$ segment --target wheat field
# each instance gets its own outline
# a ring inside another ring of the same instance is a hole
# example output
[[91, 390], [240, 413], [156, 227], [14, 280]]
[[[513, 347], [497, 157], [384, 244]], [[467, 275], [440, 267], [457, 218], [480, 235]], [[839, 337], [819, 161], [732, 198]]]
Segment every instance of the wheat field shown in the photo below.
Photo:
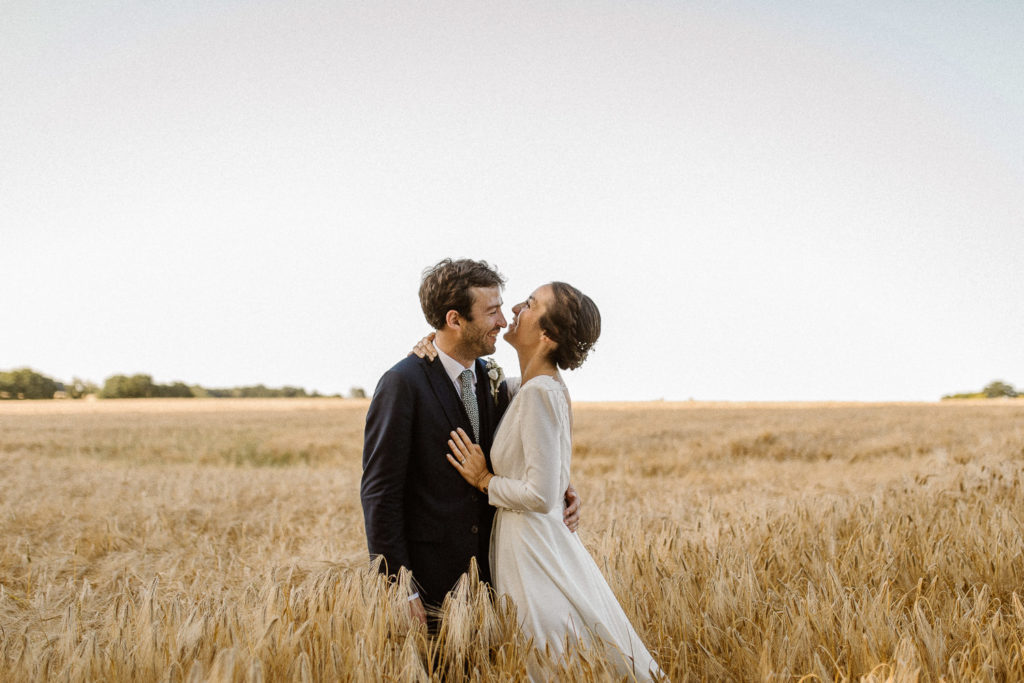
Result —
[[[573, 479], [585, 502], [580, 533], [639, 632], [671, 680], [923, 680], [1024, 680], [1024, 492], [1024, 401], [967, 401], [936, 404], [576, 404]], [[555, 681], [613, 680], [599, 651], [579, 650], [557, 662], [534, 650], [516, 627], [515, 607], [467, 579], [448, 602], [441, 633], [433, 639], [409, 622], [402, 589], [385, 585], [367, 567], [358, 488], [365, 401], [323, 399], [0, 402], [0, 681], [239, 681], [518, 680], [534, 657]]]

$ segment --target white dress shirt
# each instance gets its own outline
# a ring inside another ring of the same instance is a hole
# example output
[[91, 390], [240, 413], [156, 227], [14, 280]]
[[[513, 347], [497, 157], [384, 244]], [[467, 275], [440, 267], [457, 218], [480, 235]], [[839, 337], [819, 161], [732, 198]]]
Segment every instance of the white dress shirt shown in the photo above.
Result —
[[473, 374], [473, 385], [475, 393], [476, 381], [476, 363], [474, 362], [467, 368], [440, 349], [435, 345], [439, 359], [453, 384], [457, 393], [461, 398], [461, 383], [460, 376], [466, 369], [470, 369]]

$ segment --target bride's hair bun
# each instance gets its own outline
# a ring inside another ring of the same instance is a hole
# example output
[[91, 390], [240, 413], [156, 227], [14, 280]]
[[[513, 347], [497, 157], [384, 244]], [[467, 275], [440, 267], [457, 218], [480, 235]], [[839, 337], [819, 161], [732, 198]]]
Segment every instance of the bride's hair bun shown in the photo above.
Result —
[[544, 312], [539, 321], [540, 327], [552, 341], [557, 342], [557, 347], [552, 353], [552, 359], [560, 369], [574, 370], [582, 365], [600, 335], [601, 327], [600, 313], [596, 305], [590, 298], [574, 287], [566, 283], [557, 281], [550, 283], [553, 293], [553, 304]]

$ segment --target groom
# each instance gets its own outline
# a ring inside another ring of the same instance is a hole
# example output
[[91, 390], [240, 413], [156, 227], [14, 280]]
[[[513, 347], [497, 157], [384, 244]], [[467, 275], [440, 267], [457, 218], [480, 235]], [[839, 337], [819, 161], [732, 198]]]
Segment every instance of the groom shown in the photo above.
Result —
[[[381, 570], [394, 577], [402, 566], [412, 572], [418, 591], [409, 597], [412, 615], [426, 624], [425, 604], [437, 609], [475, 556], [481, 581], [490, 582], [489, 552], [491, 525], [495, 510], [486, 496], [467, 484], [447, 460], [449, 432], [459, 427], [475, 437], [488, 460], [494, 433], [510, 399], [504, 382], [493, 381], [481, 356], [493, 354], [499, 332], [508, 325], [501, 311], [504, 277], [484, 261], [446, 259], [425, 271], [419, 291], [420, 303], [428, 323], [435, 329], [439, 363], [409, 355], [386, 372], [378, 383], [366, 417], [361, 495], [369, 553], [382, 558]], [[578, 497], [571, 485], [567, 493], [566, 523], [573, 531], [578, 523]]]

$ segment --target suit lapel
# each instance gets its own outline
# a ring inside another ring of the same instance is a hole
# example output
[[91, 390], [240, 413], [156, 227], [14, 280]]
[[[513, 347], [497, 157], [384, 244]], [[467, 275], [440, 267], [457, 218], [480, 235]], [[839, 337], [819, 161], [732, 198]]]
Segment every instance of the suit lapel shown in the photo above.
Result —
[[432, 362], [423, 361], [422, 365], [427, 375], [436, 398], [441, 405], [450, 424], [452, 430], [464, 425], [467, 419], [463, 419], [464, 411], [457, 393], [440, 360]]

